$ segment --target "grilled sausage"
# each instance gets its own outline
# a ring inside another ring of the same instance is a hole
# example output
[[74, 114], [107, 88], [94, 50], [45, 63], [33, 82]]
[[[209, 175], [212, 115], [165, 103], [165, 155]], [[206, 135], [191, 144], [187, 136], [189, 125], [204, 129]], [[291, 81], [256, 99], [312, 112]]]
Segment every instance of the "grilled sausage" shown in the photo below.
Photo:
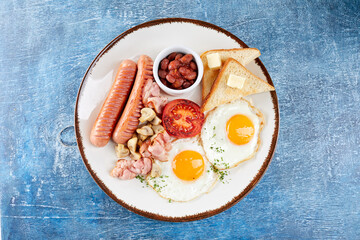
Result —
[[120, 65], [113, 84], [104, 103], [91, 131], [90, 140], [92, 144], [98, 147], [102, 147], [106, 145], [109, 141], [118, 119], [124, 107], [134, 81], [136, 73], [137, 67], [135, 62], [130, 60], [124, 60]]
[[135, 131], [139, 123], [139, 119], [141, 115], [140, 111], [144, 106], [142, 100], [142, 94], [145, 83], [148, 79], [153, 79], [153, 72], [152, 74], [153, 62], [149, 56], [141, 55], [138, 61], [138, 70], [133, 88], [131, 91], [130, 95], [124, 110], [117, 124], [112, 137], [115, 142], [119, 144], [124, 144], [131, 138]]

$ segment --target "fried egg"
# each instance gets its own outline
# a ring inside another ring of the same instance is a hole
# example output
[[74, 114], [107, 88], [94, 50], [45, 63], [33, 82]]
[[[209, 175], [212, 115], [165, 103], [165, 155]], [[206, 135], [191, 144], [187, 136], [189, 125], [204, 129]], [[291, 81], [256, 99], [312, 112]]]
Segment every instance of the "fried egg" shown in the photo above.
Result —
[[148, 176], [146, 179], [148, 184], [161, 196], [167, 199], [175, 201], [180, 201], [182, 202], [191, 200], [201, 195], [210, 191], [215, 184], [218, 178], [218, 174], [213, 171], [211, 165], [205, 157], [205, 153], [201, 145], [198, 137], [189, 138], [179, 139], [173, 142], [172, 143], [172, 148], [168, 153], [168, 162], [161, 162], [155, 159], [155, 164], [159, 165], [161, 169], [161, 175], [158, 177], [154, 177]]
[[201, 132], [201, 142], [208, 159], [216, 168], [221, 170], [235, 167], [242, 162], [250, 159], [254, 156], [258, 149], [260, 144], [260, 133], [264, 124], [263, 114], [246, 100], [240, 99], [227, 104], [220, 105], [215, 109], [210, 112], [207, 116]]

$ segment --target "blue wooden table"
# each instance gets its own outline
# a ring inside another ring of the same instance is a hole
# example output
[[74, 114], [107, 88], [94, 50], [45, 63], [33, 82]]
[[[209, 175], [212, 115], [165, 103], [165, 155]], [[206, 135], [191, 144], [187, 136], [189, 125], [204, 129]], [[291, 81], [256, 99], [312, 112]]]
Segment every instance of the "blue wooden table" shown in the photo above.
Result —
[[[268, 0], [246, 1], [187, 1], [165, 2], [141, 0], [135, 1], [58, 1], [2, 0], [0, 4], [0, 213], [1, 238], [6, 239], [185, 239], [205, 239], [209, 237], [216, 239], [242, 238], [249, 239], [360, 239], [360, 10], [360, 1], [274, 1]], [[85, 168], [75, 143], [74, 130], [74, 106], [79, 85], [88, 66], [100, 50], [115, 37], [127, 29], [143, 22], [163, 17], [182, 17], [198, 19], [215, 24], [233, 33], [250, 46], [261, 49], [261, 58], [273, 79], [278, 95], [281, 113], [280, 134], [275, 156], [266, 174], [253, 191], [237, 205], [222, 213], [207, 219], [186, 223], [171, 223], [152, 220], [136, 215], [111, 200], [95, 183]]]

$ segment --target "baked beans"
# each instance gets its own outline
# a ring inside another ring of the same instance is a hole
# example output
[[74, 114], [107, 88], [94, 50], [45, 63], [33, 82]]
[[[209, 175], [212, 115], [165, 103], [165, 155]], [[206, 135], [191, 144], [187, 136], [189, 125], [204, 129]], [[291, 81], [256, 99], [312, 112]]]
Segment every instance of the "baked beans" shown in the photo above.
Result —
[[197, 77], [197, 66], [194, 60], [193, 55], [189, 54], [185, 54], [177, 52], [172, 52], [174, 53], [169, 54], [166, 58], [162, 59], [159, 66], [158, 73], [160, 79], [163, 84], [170, 88], [175, 89], [185, 89], [193, 85]]

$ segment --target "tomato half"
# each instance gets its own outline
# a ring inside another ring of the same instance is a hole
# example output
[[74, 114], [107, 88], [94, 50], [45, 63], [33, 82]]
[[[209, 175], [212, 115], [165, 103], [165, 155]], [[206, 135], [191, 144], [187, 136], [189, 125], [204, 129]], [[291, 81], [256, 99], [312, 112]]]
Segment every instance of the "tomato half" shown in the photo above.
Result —
[[200, 111], [200, 107], [195, 103], [189, 100], [183, 99], [177, 99], [168, 103], [165, 107], [163, 113], [162, 119], [165, 130], [167, 131], [169, 135], [179, 138], [186, 138], [195, 136], [200, 133], [202, 126], [204, 122], [204, 114]]

